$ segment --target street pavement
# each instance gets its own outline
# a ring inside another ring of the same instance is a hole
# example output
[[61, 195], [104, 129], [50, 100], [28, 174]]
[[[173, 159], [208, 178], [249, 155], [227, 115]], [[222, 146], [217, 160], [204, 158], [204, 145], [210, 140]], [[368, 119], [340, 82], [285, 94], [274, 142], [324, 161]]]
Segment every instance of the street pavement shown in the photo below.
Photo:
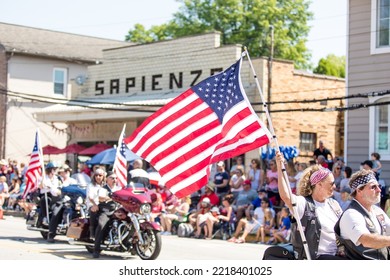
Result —
[[[61, 259], [80, 260], [90, 260], [91, 256], [83, 246], [70, 245], [65, 236], [57, 236], [54, 244], [48, 243], [42, 238], [39, 232], [27, 230], [25, 221], [19, 213], [7, 212], [5, 216], [5, 220], [0, 220], [0, 259], [5, 260], [57, 260]], [[237, 244], [217, 239], [213, 240], [202, 240], [190, 238], [180, 238], [175, 235], [171, 236], [162, 236], [162, 249], [158, 260], [261, 260], [263, 255], [264, 251], [268, 246], [264, 245], [248, 243], [242, 244]], [[112, 252], [103, 252], [100, 259], [112, 260], [119, 259], [129, 259], [140, 260], [137, 256], [125, 255]]]

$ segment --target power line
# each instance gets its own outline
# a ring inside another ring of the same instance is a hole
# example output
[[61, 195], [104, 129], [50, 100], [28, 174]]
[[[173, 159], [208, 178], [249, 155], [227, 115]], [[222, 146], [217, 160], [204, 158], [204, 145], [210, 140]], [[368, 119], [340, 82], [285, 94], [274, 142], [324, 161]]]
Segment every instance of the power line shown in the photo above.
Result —
[[[51, 104], [59, 104], [67, 106], [75, 106], [92, 109], [114, 111], [143, 112], [152, 113], [164, 105], [138, 104], [130, 104], [114, 102], [101, 102], [89, 100], [70, 100], [55, 98], [45, 97], [20, 93], [17, 93], [0, 89], [0, 94], [8, 94], [8, 96], [39, 102]], [[345, 107], [334, 107], [312, 108], [281, 109], [271, 111], [274, 113], [293, 112], [328, 112], [354, 110], [376, 106], [389, 105], [390, 101], [385, 101], [383, 102], [379, 102], [364, 104], [355, 104]], [[385, 91], [365, 93], [341, 97], [335, 99], [358, 98], [376, 96], [384, 96], [390, 94], [390, 90]], [[311, 100], [297, 100], [274, 103], [276, 104], [301, 103], [318, 102], [330, 99], [313, 99]], [[96, 105], [108, 105], [115, 106], [117, 107], [95, 106]], [[256, 113], [265, 113], [261, 110], [255, 110]], [[262, 105], [259, 103], [252, 103], [252, 105]], [[144, 109], [149, 108], [157, 108], [155, 109]]]

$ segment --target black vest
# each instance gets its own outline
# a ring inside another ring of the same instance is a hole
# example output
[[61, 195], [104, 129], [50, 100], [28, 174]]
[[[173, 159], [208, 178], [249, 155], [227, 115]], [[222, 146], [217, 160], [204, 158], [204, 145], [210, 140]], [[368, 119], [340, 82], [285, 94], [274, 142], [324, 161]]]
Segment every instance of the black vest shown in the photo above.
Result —
[[[309, 250], [311, 259], [313, 260], [317, 258], [318, 248], [320, 240], [321, 230], [321, 225], [316, 211], [316, 207], [312, 196], [305, 197], [307, 203], [304, 210], [304, 214], [300, 221], [301, 221], [302, 226]], [[297, 260], [307, 259], [300, 233], [296, 222], [294, 217], [292, 225], [292, 232], [291, 236], [294, 249], [294, 255]], [[342, 213], [338, 211], [340, 210], [334, 206], [333, 203], [337, 203], [332, 199], [328, 199], [330, 206], [338, 217]]]
[[[115, 202], [111, 200], [107, 202], [99, 202], [99, 211], [107, 213], [112, 214], [111, 212], [113, 212], [115, 210], [116, 206], [116, 202]], [[110, 195], [112, 192], [111, 188], [106, 184], [101, 188], [103, 188], [107, 190]]]
[[[361, 243], [358, 247], [350, 240], [341, 238], [340, 233], [340, 218], [335, 226], [335, 231], [337, 239], [338, 246], [342, 248], [345, 252], [347, 258], [355, 260], [370, 260], [374, 259], [379, 260], [385, 260], [389, 259], [389, 249], [386, 247], [379, 249], [375, 249], [364, 247]], [[346, 210], [350, 209], [354, 209], [364, 216], [366, 223], [367, 228], [371, 234], [375, 234], [384, 235], [386, 231], [386, 227], [384, 224], [384, 218], [383, 222], [377, 217], [378, 221], [381, 226], [381, 233], [377, 232], [376, 228], [373, 222], [370, 217], [367, 213], [357, 201], [353, 200], [349, 206]]]

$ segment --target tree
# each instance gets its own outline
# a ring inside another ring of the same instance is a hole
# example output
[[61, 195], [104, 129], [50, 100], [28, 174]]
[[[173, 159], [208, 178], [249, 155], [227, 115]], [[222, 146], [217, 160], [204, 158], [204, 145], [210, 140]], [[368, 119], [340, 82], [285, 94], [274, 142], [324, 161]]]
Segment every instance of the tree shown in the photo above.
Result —
[[308, 22], [313, 16], [309, 9], [310, 1], [306, 0], [181, 0], [176, 0], [183, 4], [170, 22], [159, 26], [152, 26], [148, 31], [140, 24], [135, 25], [134, 29], [130, 29], [125, 41], [144, 43], [203, 33], [216, 30], [222, 33], [222, 44], [241, 44], [247, 47], [252, 56], [269, 56], [271, 39], [269, 34], [270, 26], [274, 26], [274, 58], [293, 60], [298, 68], [310, 68], [309, 62], [311, 55], [306, 45], [309, 29]]
[[344, 56], [337, 56], [333, 54], [329, 54], [326, 58], [321, 58], [319, 62], [317, 67], [315, 68], [313, 72], [317, 74], [321, 74], [333, 76], [343, 78], [345, 78], [345, 73], [346, 57]]

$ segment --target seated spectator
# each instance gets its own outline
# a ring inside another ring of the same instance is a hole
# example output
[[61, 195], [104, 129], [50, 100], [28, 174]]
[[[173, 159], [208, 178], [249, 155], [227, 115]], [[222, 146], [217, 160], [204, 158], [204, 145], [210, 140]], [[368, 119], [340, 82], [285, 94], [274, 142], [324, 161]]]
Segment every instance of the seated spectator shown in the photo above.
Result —
[[325, 168], [328, 168], [329, 170], [329, 166], [324, 156], [323, 155], [319, 155], [317, 158], [317, 162], [319, 166], [320, 165]]
[[291, 226], [291, 222], [289, 214], [289, 211], [287, 207], [283, 207], [280, 214], [278, 225], [279, 225], [277, 230], [272, 230], [271, 234], [272, 236], [268, 242], [268, 244], [270, 244], [287, 243], [290, 231]]
[[210, 199], [206, 197], [206, 198], [202, 199], [200, 203], [200, 208], [194, 213], [193, 213], [189, 216], [189, 220], [196, 230], [196, 232], [194, 236], [196, 238], [200, 238], [201, 236], [202, 229], [205, 229], [206, 221], [208, 217], [211, 207]]
[[161, 194], [159, 193], [152, 193], [151, 196], [152, 203], [151, 218], [152, 222], [157, 222], [161, 224], [161, 216], [162, 214], [165, 210], [165, 205], [162, 200]]
[[[6, 176], [0, 176], [0, 211], [2, 212], [2, 209], [6, 199], [9, 197], [9, 188], [7, 183], [6, 182], [7, 179]], [[2, 215], [2, 213], [0, 214]]]
[[349, 186], [345, 186], [339, 191], [341, 192], [335, 191], [334, 190], [333, 197], [338, 203], [343, 211], [346, 210], [351, 202], [351, 198], [350, 193], [351, 195], [352, 190]]
[[238, 194], [237, 198], [233, 204], [233, 209], [235, 210], [237, 217], [237, 221], [238, 221], [246, 214], [244, 213], [248, 214], [248, 212], [246, 212], [247, 208], [251, 206], [252, 205], [252, 201], [257, 197], [257, 192], [252, 189], [250, 180], [245, 180], [243, 186], [243, 190]]
[[231, 192], [236, 200], [237, 197], [239, 192], [243, 190], [243, 184], [245, 180], [245, 177], [243, 169], [241, 167], [237, 167], [235, 171], [232, 172], [233, 175], [231, 177], [229, 183], [231, 191]]
[[11, 181], [12, 186], [12, 190], [9, 193], [8, 204], [7, 209], [14, 210], [15, 206], [17, 205], [17, 201], [20, 196], [22, 195], [20, 187], [21, 183], [21, 182], [20, 178], [16, 177], [14, 177]]
[[[295, 183], [295, 188], [292, 188], [292, 192], [294, 194], [296, 194], [296, 188], [299, 184], [299, 180], [300, 180], [303, 174], [303, 171], [307, 168], [307, 164], [305, 163], [299, 163], [295, 166], [297, 166], [297, 174], [296, 172], [295, 176], [289, 176], [289, 181], [292, 183]], [[292, 187], [292, 184], [290, 186]]]
[[340, 190], [344, 189], [344, 187], [349, 187], [349, 183], [351, 175], [352, 175], [352, 171], [351, 167], [347, 166], [344, 167], [343, 176], [344, 178], [341, 180], [340, 185]]
[[[264, 211], [268, 206], [269, 208], [269, 199], [265, 197], [265, 198], [262, 199], [261, 206], [256, 208], [254, 212], [251, 211], [250, 215], [245, 218], [243, 218], [239, 221], [235, 232], [232, 238], [227, 241], [231, 242], [240, 243], [245, 243], [246, 236], [251, 233], [256, 234], [262, 226], [263, 225], [264, 217]], [[242, 231], [242, 235], [240, 238], [239, 236]]]
[[269, 163], [270, 170], [269, 168], [266, 173], [266, 177], [267, 189], [268, 197], [273, 205], [278, 206], [281, 202], [278, 190], [278, 174], [277, 170], [276, 161], [272, 159]]
[[340, 163], [338, 162], [337, 162], [333, 164], [332, 172], [334, 177], [334, 183], [336, 187], [335, 191], [340, 191], [340, 184], [341, 182], [344, 178], [342, 167]]
[[[235, 216], [233, 209], [231, 205], [233, 202], [233, 195], [231, 194], [227, 194], [229, 195], [225, 195], [222, 201], [222, 206], [220, 209], [216, 208], [211, 210], [212, 214], [217, 212], [217, 215], [209, 215], [207, 220], [206, 221], [207, 228], [208, 234], [209, 232], [208, 238], [212, 239], [212, 235], [213, 229], [215, 224], [219, 222], [223, 222], [218, 226], [222, 227], [226, 227], [222, 229], [224, 233], [226, 233], [228, 224], [233, 223]], [[215, 210], [218, 209], [218, 211]]]
[[165, 231], [160, 234], [165, 235], [171, 235], [172, 225], [172, 221], [174, 220], [183, 221], [186, 216], [188, 215], [190, 207], [191, 201], [190, 196], [186, 196], [186, 197], [181, 198], [180, 203], [179, 205], [174, 207], [174, 210], [170, 213], [163, 213], [161, 217], [161, 224], [163, 228]]
[[244, 170], [245, 170], [244, 162], [243, 157], [239, 156], [236, 159], [236, 163], [231, 167], [230, 172], [230, 176], [233, 176], [235, 171], [238, 169], [236, 168], [240, 168], [243, 172], [245, 174]]
[[388, 217], [390, 218], [390, 198], [388, 198], [385, 203], [385, 205], [384, 210]]
[[214, 183], [210, 182], [205, 186], [205, 193], [200, 197], [199, 202], [197, 206], [197, 209], [199, 209], [200, 203], [204, 198], [209, 198], [211, 205], [211, 207], [215, 206], [219, 206], [219, 198], [217, 194], [215, 192], [215, 187]]
[[264, 244], [265, 244], [265, 238], [266, 236], [270, 236], [275, 226], [275, 218], [271, 210], [272, 209], [265, 207], [267, 208], [263, 209], [264, 213], [264, 217], [263, 220], [262, 225], [256, 234], [256, 240], [260, 242], [257, 243]]

